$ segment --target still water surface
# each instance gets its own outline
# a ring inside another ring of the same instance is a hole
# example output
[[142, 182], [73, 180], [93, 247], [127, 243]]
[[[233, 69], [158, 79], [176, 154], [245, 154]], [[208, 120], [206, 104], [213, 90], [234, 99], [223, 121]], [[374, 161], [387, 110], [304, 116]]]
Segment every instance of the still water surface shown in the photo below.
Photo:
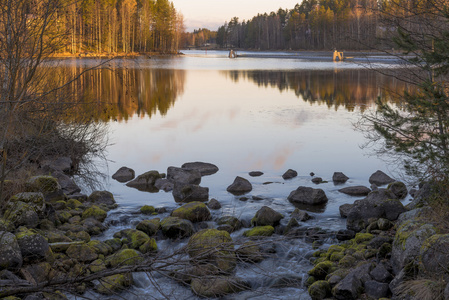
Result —
[[[216, 164], [221, 170], [212, 176], [203, 177], [201, 185], [210, 188], [210, 198], [217, 198], [223, 206], [221, 210], [213, 212], [214, 217], [233, 215], [249, 221], [261, 206], [266, 205], [284, 214], [286, 224], [294, 207], [285, 198], [299, 186], [315, 186], [311, 181], [310, 171], [330, 182], [318, 186], [326, 192], [329, 202], [324, 210], [310, 213], [316, 217], [307, 224], [334, 231], [346, 226], [339, 215], [338, 206], [358, 199], [337, 192], [342, 187], [356, 185], [369, 186], [368, 177], [378, 169], [388, 172], [390, 167], [360, 148], [365, 141], [362, 133], [355, 131], [353, 125], [363, 112], [375, 109], [374, 102], [377, 97], [389, 97], [385, 90], [402, 91], [405, 86], [357, 63], [311, 62], [297, 59], [227, 58], [227, 52], [213, 51], [185, 51], [185, 55], [173, 58], [158, 58], [114, 61], [108, 70], [96, 71], [83, 82], [85, 100], [95, 101], [96, 110], [92, 114], [99, 121], [109, 123], [108, 167], [105, 171], [110, 176], [122, 166], [133, 168], [138, 175], [153, 169], [164, 173], [170, 165], [179, 167], [186, 162], [202, 161]], [[177, 206], [171, 194], [163, 192], [153, 193], [141, 192], [110, 179], [106, 183], [106, 189], [113, 193], [120, 207], [109, 215], [109, 220], [125, 220], [124, 215], [130, 215], [146, 204], [172, 209]], [[287, 252], [263, 263], [264, 269], [273, 270], [274, 277], [286, 274], [305, 275], [310, 267], [304, 254], [311, 250], [311, 245], [299, 241], [285, 246]], [[259, 299], [262, 292], [269, 298], [291, 299], [292, 295], [307, 295], [303, 287], [279, 289], [270, 288], [257, 274], [247, 270], [239, 270], [238, 275], [250, 281], [259, 293], [242, 293], [242, 299]], [[237, 175], [251, 180], [254, 189], [246, 197], [257, 196], [264, 199], [244, 201], [226, 192], [226, 187], [231, 184]], [[190, 290], [165, 281], [164, 286], [170, 289], [174, 298], [185, 299], [192, 296]], [[103, 238], [108, 238], [119, 229], [132, 227], [141, 217], [132, 216], [106, 232]], [[350, 179], [345, 185], [335, 186], [330, 179], [335, 171], [344, 172]], [[138, 294], [155, 296], [141, 278], [140, 287], [134, 288]], [[298, 171], [299, 177], [286, 181], [280, 176], [289, 168]], [[68, 61], [67, 65], [77, 70], [96, 61]], [[261, 177], [251, 178], [247, 173], [255, 170], [265, 172]], [[170, 242], [159, 241], [159, 248], [171, 247]], [[241, 236], [240, 231], [232, 236]]]

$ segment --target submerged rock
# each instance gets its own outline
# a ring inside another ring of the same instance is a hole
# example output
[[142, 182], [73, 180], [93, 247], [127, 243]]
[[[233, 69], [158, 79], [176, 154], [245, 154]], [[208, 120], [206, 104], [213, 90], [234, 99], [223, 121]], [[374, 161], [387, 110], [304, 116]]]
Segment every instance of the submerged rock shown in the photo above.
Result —
[[200, 172], [201, 176], [204, 176], [211, 175], [217, 173], [219, 169], [216, 165], [210, 163], [200, 162], [190, 162], [182, 165], [181, 168], [185, 170], [195, 170]]
[[396, 181], [383, 172], [379, 170], [378, 170], [370, 176], [369, 181], [372, 184], [376, 184], [374, 185], [380, 186], [388, 184], [393, 182]]
[[247, 179], [237, 176], [234, 181], [231, 185], [227, 187], [227, 191], [235, 195], [241, 195], [249, 192], [252, 190], [252, 186], [250, 182]]
[[135, 172], [133, 169], [126, 167], [121, 167], [120, 169], [115, 172], [112, 176], [112, 178], [122, 183], [127, 182], [134, 179], [135, 177]]
[[327, 203], [328, 199], [325, 193], [322, 189], [315, 189], [308, 187], [301, 186], [296, 189], [296, 190], [291, 192], [287, 199], [292, 203], [294, 204], [317, 205], [319, 205]]
[[346, 187], [338, 190], [339, 192], [352, 196], [367, 196], [371, 191], [372, 190], [367, 187], [363, 186], [352, 186], [350, 187]]
[[188, 237], [192, 235], [194, 230], [193, 225], [190, 221], [181, 219], [176, 217], [167, 217], [161, 221], [161, 228], [164, 235], [172, 239]]
[[334, 183], [339, 184], [344, 183], [350, 178], [346, 176], [346, 175], [341, 172], [334, 172], [332, 179]]
[[177, 217], [179, 218], [188, 220], [192, 222], [198, 222], [207, 221], [211, 219], [211, 215], [209, 210], [205, 204], [200, 202], [190, 202], [174, 210], [171, 214], [172, 217]]
[[207, 204], [208, 208], [213, 210], [217, 210], [221, 208], [222, 207], [219, 201], [218, 200], [213, 198], [213, 199], [210, 200]]
[[155, 187], [155, 184], [157, 180], [165, 177], [165, 175], [161, 174], [157, 171], [156, 170], [152, 170], [138, 176], [138, 177], [131, 181], [126, 184], [126, 186], [130, 187], [135, 188], [141, 191], [156, 192], [159, 190]]
[[209, 198], [209, 188], [200, 186], [195, 184], [189, 184], [180, 182], [176, 182], [172, 193], [175, 201], [177, 202], [181, 202], [185, 203], [198, 201], [199, 202], [207, 202]]

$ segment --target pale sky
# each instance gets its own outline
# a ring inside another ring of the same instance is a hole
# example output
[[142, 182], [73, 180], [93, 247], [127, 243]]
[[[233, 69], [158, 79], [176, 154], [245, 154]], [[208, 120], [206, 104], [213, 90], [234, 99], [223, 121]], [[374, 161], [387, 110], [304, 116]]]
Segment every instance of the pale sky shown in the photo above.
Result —
[[301, 0], [172, 0], [177, 11], [180, 11], [184, 16], [184, 21], [187, 31], [191, 32], [194, 29], [203, 28], [207, 28], [211, 30], [215, 30], [233, 17], [238, 17], [239, 21], [248, 20], [260, 13], [269, 13], [272, 11], [277, 11], [280, 7], [284, 9], [292, 9], [296, 4], [301, 2]]

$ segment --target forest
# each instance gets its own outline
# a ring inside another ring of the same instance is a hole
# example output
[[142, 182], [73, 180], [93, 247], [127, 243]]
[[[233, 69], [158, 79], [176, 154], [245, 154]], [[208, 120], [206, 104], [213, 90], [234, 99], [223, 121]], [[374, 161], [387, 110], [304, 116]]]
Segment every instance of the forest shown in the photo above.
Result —
[[380, 46], [392, 48], [392, 41], [385, 41], [384, 37], [392, 28], [381, 23], [383, 15], [379, 12], [384, 10], [384, 2], [368, 0], [305, 0], [291, 9], [280, 9], [276, 12], [260, 14], [247, 21], [240, 22], [238, 17], [233, 18], [218, 29], [217, 34], [217, 44], [221, 47], [229, 47], [266, 50], [271, 49], [295, 49], [318, 50], [330, 50], [334, 48], [349, 50], [362, 50]]
[[[62, 1], [56, 13], [50, 17], [56, 19], [56, 35], [63, 39], [57, 52], [74, 54], [101, 53], [111, 54], [118, 53], [131, 53], [135, 52], [144, 53], [148, 52], [177, 53], [184, 30], [183, 17], [175, 8], [173, 3], [166, 0], [83, 0], [79, 1]], [[40, 9], [39, 0], [35, 0], [34, 5], [30, 3], [28, 18], [33, 18], [33, 10]]]

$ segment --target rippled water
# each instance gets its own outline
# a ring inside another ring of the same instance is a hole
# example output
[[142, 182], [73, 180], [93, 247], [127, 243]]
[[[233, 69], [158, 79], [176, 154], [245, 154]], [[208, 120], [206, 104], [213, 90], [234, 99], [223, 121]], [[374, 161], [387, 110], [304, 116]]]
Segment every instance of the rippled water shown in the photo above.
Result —
[[[281, 223], [285, 225], [295, 207], [286, 200], [287, 196], [299, 186], [317, 187], [311, 182], [310, 171], [330, 182], [318, 186], [326, 192], [329, 202], [323, 210], [309, 213], [316, 218], [307, 222], [304, 226], [318, 226], [329, 231], [337, 231], [345, 226], [345, 221], [339, 217], [338, 206], [358, 199], [337, 192], [342, 187], [356, 185], [369, 186], [368, 177], [379, 168], [389, 173], [389, 166], [360, 148], [365, 141], [362, 133], [355, 131], [353, 125], [364, 111], [373, 110], [376, 97], [389, 97], [385, 89], [401, 92], [405, 87], [399, 83], [359, 64], [352, 63], [314, 62], [296, 59], [247, 58], [229, 59], [224, 51], [186, 51], [185, 55], [173, 58], [156, 57], [151, 59], [117, 60], [111, 63], [109, 69], [97, 71], [82, 83], [85, 100], [96, 101], [95, 109], [85, 108], [100, 122], [106, 122], [109, 127], [108, 168], [104, 171], [111, 176], [121, 165], [133, 168], [138, 175], [153, 169], [164, 173], [170, 165], [179, 167], [186, 162], [202, 161], [216, 164], [220, 170], [215, 175], [203, 177], [201, 185], [210, 188], [210, 198], [217, 198], [223, 206], [221, 210], [212, 212], [214, 217], [233, 215], [248, 222], [260, 207], [266, 205], [287, 216]], [[307, 254], [313, 249], [310, 243], [297, 239], [278, 242], [276, 254], [258, 265], [237, 270], [237, 275], [252, 283], [253, 291], [234, 295], [228, 299], [290, 299], [308, 296], [303, 287], [270, 288], [274, 277], [304, 277], [310, 267]], [[177, 207], [170, 192], [147, 193], [136, 190], [110, 179], [106, 183], [106, 189], [113, 193], [119, 205], [118, 209], [110, 213], [107, 222], [114, 224], [102, 238], [107, 238], [120, 229], [132, 227], [145, 217], [134, 213], [145, 204], [172, 209]], [[253, 185], [253, 190], [246, 196], [251, 199], [245, 202], [225, 191], [226, 187], [231, 184], [236, 176], [247, 178]], [[137, 285], [126, 298], [162, 298], [143, 275], [136, 274]], [[194, 299], [189, 288], [183, 287], [165, 278], [159, 278], [162, 289], [174, 299]], [[97, 62], [67, 60], [63, 64], [75, 72]], [[336, 171], [344, 172], [350, 179], [346, 184], [337, 186], [332, 183], [332, 174]], [[299, 177], [284, 181], [281, 176], [289, 168], [298, 171]], [[161, 251], [174, 246], [168, 241], [157, 241]], [[247, 173], [255, 170], [264, 172], [264, 176], [251, 178]], [[236, 241], [240, 238], [242, 230], [231, 235]], [[251, 200], [252, 195], [264, 200]]]

